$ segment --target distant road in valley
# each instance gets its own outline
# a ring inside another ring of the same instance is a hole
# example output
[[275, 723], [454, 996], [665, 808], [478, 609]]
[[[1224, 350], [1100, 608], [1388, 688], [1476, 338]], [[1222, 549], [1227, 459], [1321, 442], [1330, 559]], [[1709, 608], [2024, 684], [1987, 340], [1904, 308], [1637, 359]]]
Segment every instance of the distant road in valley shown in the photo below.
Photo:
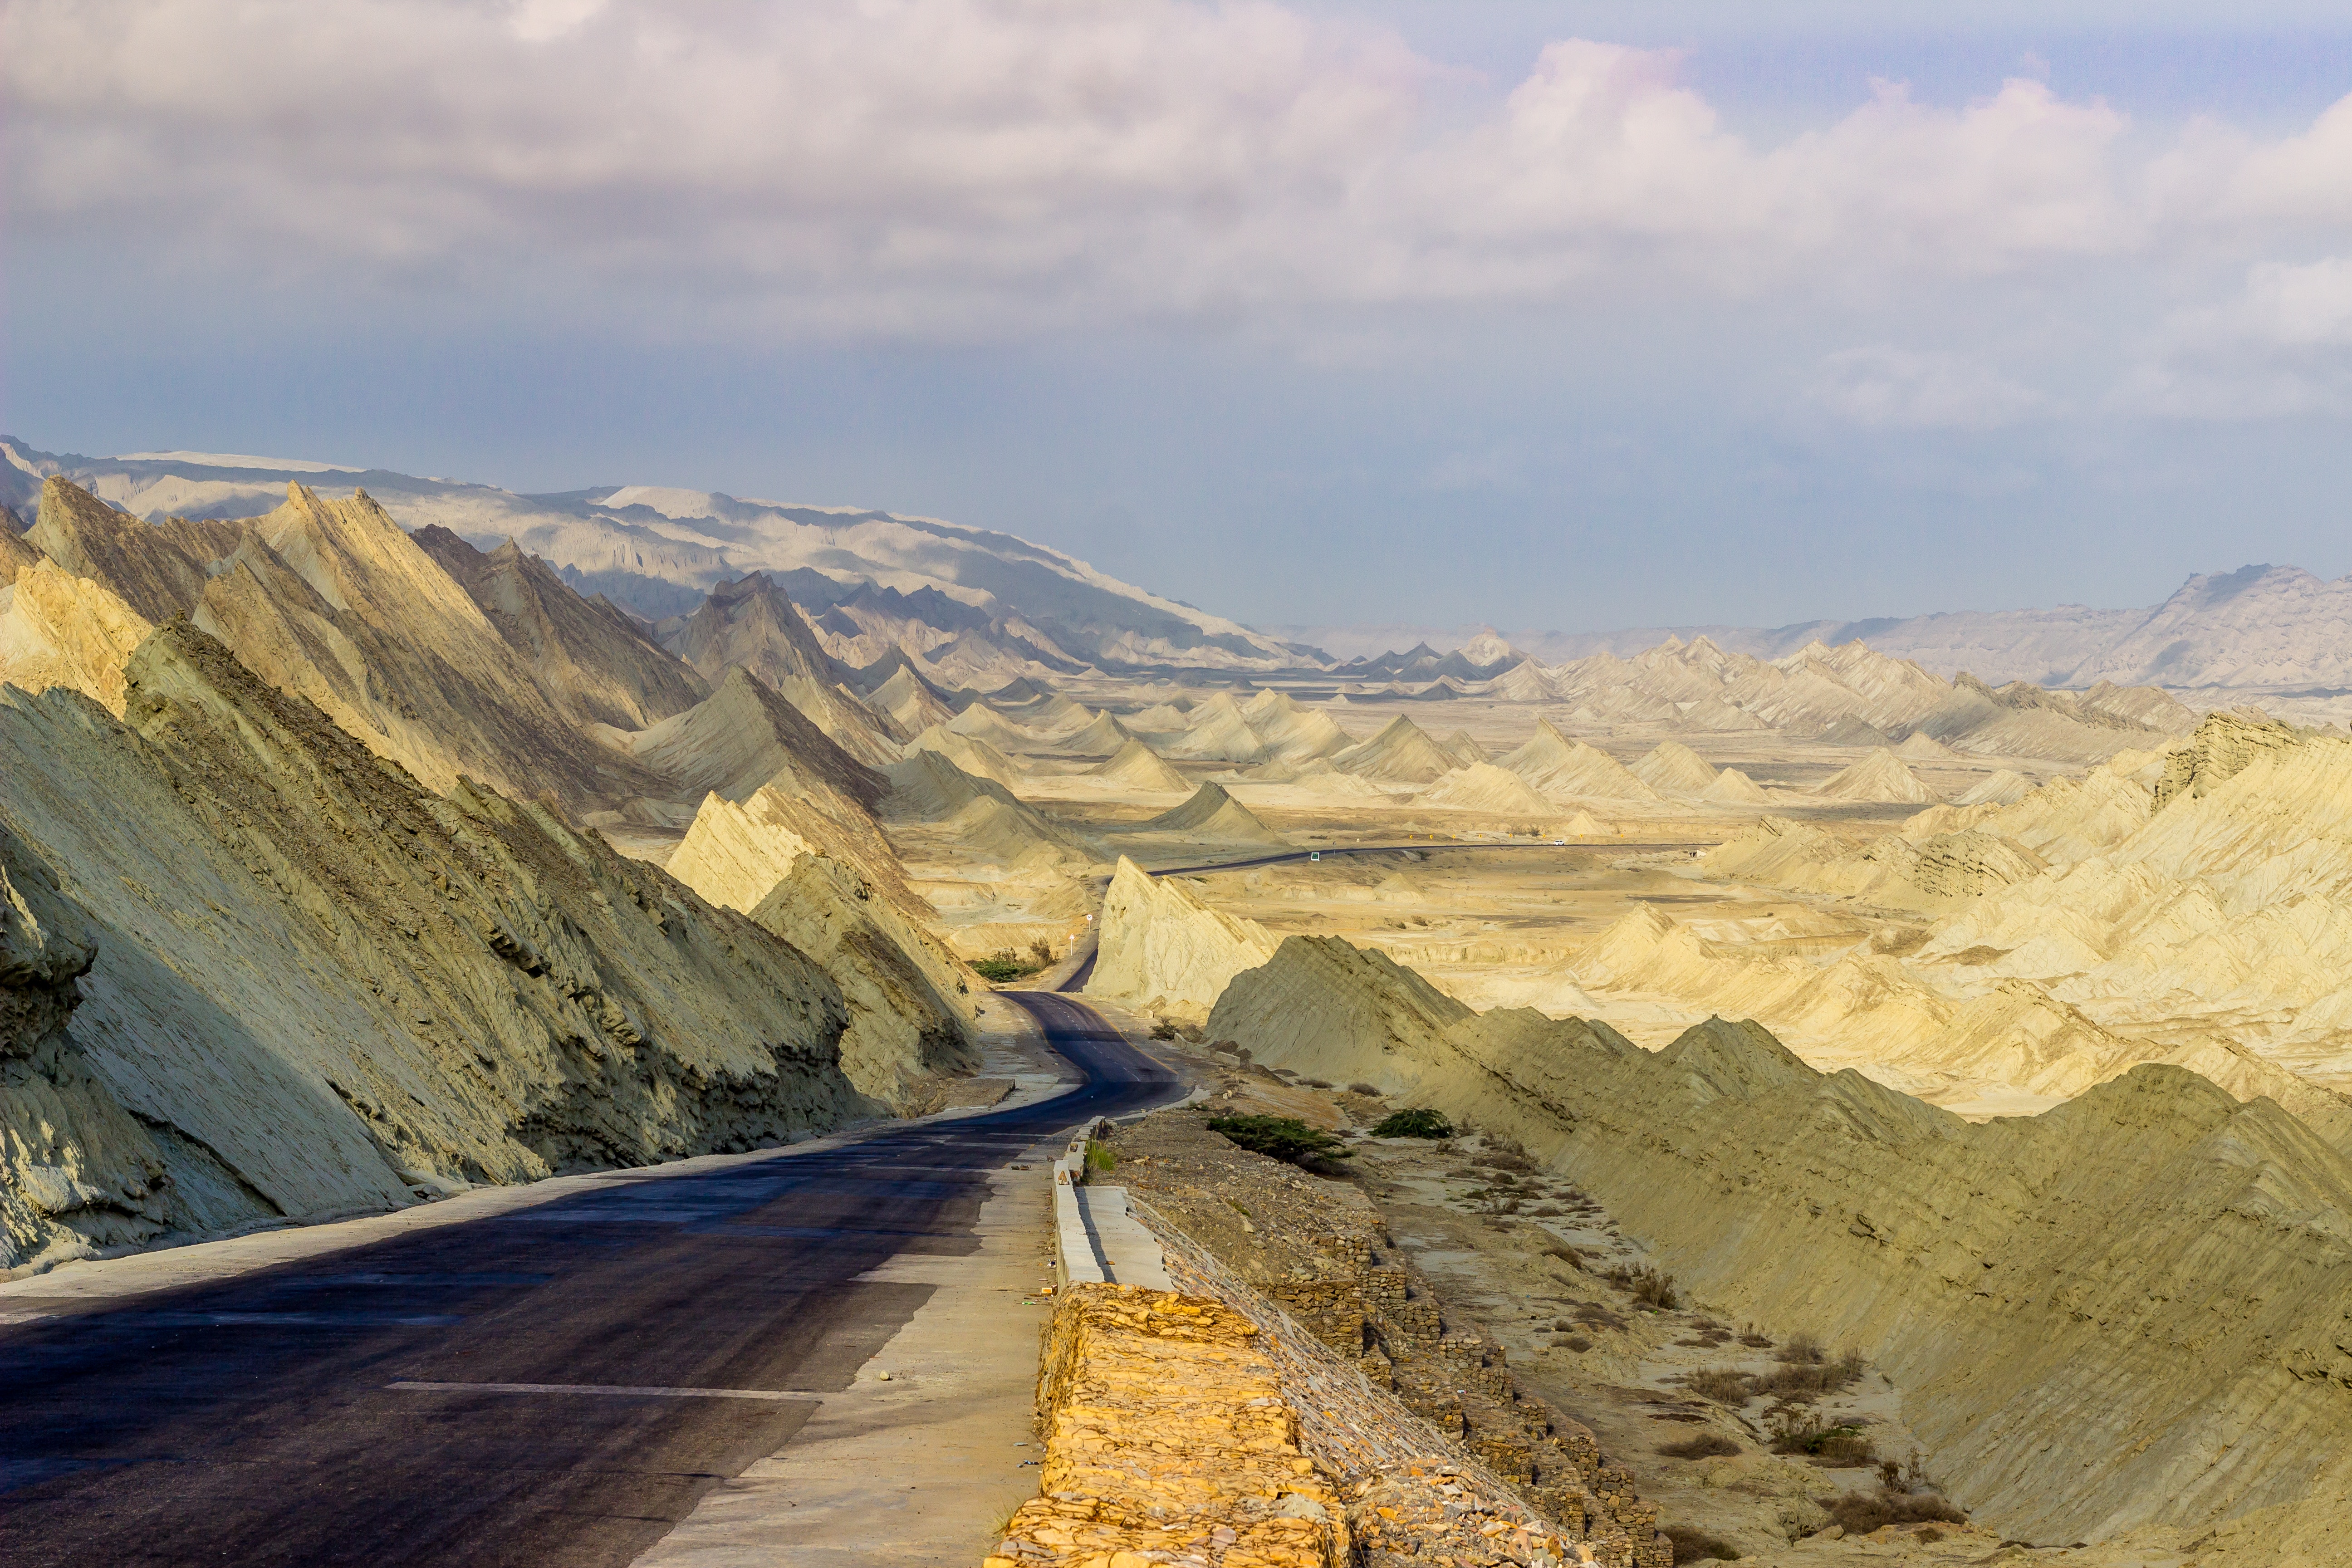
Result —
[[1042, 993], [998, 993], [1032, 1014], [1086, 1083], [1045, 1103], [926, 1125], [887, 1128], [848, 1144], [667, 1177], [656, 1168], [610, 1173], [593, 1192], [202, 1284], [102, 1301], [12, 1295], [9, 1312], [61, 1315], [0, 1326], [0, 1561], [12, 1568], [359, 1564], [377, 1568], [625, 1568], [723, 1480], [781, 1447], [923, 1304], [936, 1286], [858, 1281], [894, 1257], [969, 1255], [989, 1173], [1085, 1118], [1129, 1113], [1178, 1097], [1175, 1077], [1075, 998]]
[[1714, 840], [1674, 841], [1613, 840], [1560, 844], [1546, 841], [1507, 843], [1469, 843], [1437, 840], [1423, 840], [1397, 844], [1290, 850], [1246, 858], [1150, 869], [1149, 874], [1155, 877], [1228, 871], [1276, 864], [1340, 858], [1394, 854], [1406, 851], [1426, 854], [1441, 853], [1558, 850], [1570, 851], [1654, 852], [1676, 849], [1700, 849], [1712, 847]]

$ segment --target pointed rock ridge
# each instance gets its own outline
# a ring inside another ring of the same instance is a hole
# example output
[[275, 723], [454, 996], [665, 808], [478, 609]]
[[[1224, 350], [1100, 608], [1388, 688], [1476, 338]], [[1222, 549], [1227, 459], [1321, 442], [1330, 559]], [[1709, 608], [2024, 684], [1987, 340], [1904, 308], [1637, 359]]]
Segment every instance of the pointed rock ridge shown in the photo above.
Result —
[[30, 565], [17, 573], [13, 584], [0, 585], [0, 680], [32, 693], [60, 686], [82, 692], [120, 718], [125, 700], [124, 666], [132, 652], [153, 627], [105, 586], [87, 577], [78, 578], [37, 553]]
[[870, 816], [835, 793], [792, 784], [761, 787], [739, 803], [716, 794], [706, 795], [687, 833], [665, 867], [668, 873], [715, 905], [751, 914], [804, 856], [818, 855], [845, 865], [859, 876], [871, 896], [887, 900], [905, 926], [928, 932], [936, 925], [939, 912], [908, 884], [898, 858]]
[[1441, 743], [1443, 749], [1465, 766], [1486, 763], [1490, 760], [1485, 747], [1465, 730], [1457, 730]]
[[2163, 777], [2155, 789], [2155, 805], [2158, 811], [2181, 797], [2198, 799], [2235, 775], [2263, 753], [2288, 751], [2301, 744], [2304, 738], [2292, 727], [2276, 721], [2238, 714], [2216, 712], [2208, 716], [2191, 734], [2188, 742], [2168, 755]]
[[159, 528], [115, 509], [64, 478], [53, 476], [43, 481], [37, 522], [23, 540], [72, 575], [100, 582], [145, 620], [156, 624], [193, 611], [204, 594], [207, 578], [205, 562], [235, 550], [239, 525], [176, 523]]
[[796, 707], [740, 667], [728, 668], [713, 695], [690, 710], [625, 738], [631, 755], [671, 783], [688, 798], [712, 793], [741, 802], [772, 783], [786, 790], [838, 796], [861, 812], [872, 812], [888, 788], [887, 778], [846, 753]]
[[288, 502], [262, 518], [215, 526], [237, 536], [233, 549], [211, 563], [192, 621], [226, 644], [254, 674], [313, 703], [377, 753], [401, 763], [430, 788], [446, 791], [468, 776], [516, 794], [551, 793], [574, 808], [630, 796], [666, 794], [662, 782], [592, 740], [546, 698], [522, 659], [457, 583], [363, 491], [329, 502], [299, 484], [289, 484]]
[[903, 664], [866, 697], [867, 705], [887, 717], [903, 733], [911, 736], [933, 726], [945, 724], [956, 718], [957, 710], [938, 689], [919, 676], [910, 666]]
[[1018, 763], [984, 740], [941, 726], [934, 726], [908, 742], [909, 751], [919, 749], [939, 752], [972, 776], [989, 779], [1009, 790], [1017, 790], [1023, 779], [1023, 771]]
[[21, 521], [11, 509], [0, 505], [0, 589], [13, 583], [20, 572], [46, 558], [38, 547], [26, 539]]
[[1423, 785], [1463, 765], [1407, 717], [1400, 715], [1369, 740], [1333, 754], [1328, 760], [1336, 770], [1362, 777]]
[[1613, 833], [1608, 826], [1597, 820], [1589, 812], [1579, 810], [1563, 826], [1563, 830], [1569, 837], [1580, 838], [1613, 837]]
[[1839, 719], [1822, 731], [1818, 738], [1824, 744], [1843, 746], [1866, 746], [1884, 748], [1889, 746], [1891, 738], [1883, 731], [1858, 717], [1849, 715]]
[[955, 843], [961, 853], [983, 858], [999, 867], [1035, 871], [1080, 871], [1100, 859], [1090, 846], [994, 782], [967, 773], [940, 752], [919, 748], [886, 771], [891, 789], [881, 804], [880, 815], [894, 835], [909, 824], [933, 830]]
[[1477, 812], [1482, 814], [1547, 820], [1559, 816], [1560, 808], [1534, 791], [1520, 775], [1489, 763], [1481, 762], [1444, 775], [1435, 785], [1420, 795], [1417, 804], [1433, 808]]
[[1893, 751], [1883, 746], [1815, 786], [1811, 793], [1823, 798], [1857, 802], [1928, 804], [1943, 798], [1916, 777]]
[[1061, 743], [1064, 750], [1081, 756], [1114, 756], [1137, 740], [1132, 732], [1108, 711], [1097, 715], [1090, 724]]
[[2031, 781], [2011, 770], [2000, 769], [1985, 778], [1957, 798], [1955, 804], [1961, 806], [1985, 805], [2010, 805], [2024, 798], [2034, 787]]
[[[1711, 1020], [1654, 1056], [1596, 1023], [1510, 1009], [1452, 1021], [1411, 1005], [1409, 988], [1325, 939], [1291, 937], [1267, 964], [1233, 978], [1207, 1026], [1266, 1064], [1335, 1081], [1369, 1080], [1395, 1097], [1518, 1139], [1540, 1168], [1575, 1179], [1727, 1313], [1810, 1322], [1873, 1356], [1906, 1390], [1905, 1413], [1937, 1457], [1939, 1480], [1981, 1525], [2023, 1539], [2095, 1540], [2142, 1525], [2210, 1531], [2212, 1520], [2262, 1510], [2261, 1559], [2281, 1538], [2315, 1543], [2298, 1562], [2329, 1562], [2352, 1474], [2352, 1415], [2336, 1381], [2352, 1363], [2339, 1339], [2352, 1234], [2334, 1224], [2245, 1226], [2247, 1205], [2277, 1215], [2352, 1213], [2352, 1164], [2272, 1100], [2240, 1102], [2179, 1068], [2145, 1065], [2041, 1116], [1973, 1124], [1847, 1071], [1825, 1077], [1791, 1060], [1752, 1026]], [[2070, 1442], [2089, 1404], [2119, 1436], [2059, 1479], [2020, 1470], [2019, 1444]], [[2225, 1450], [2245, 1458], [2219, 1470], [2193, 1457]], [[1792, 1130], [1801, 1130], [1802, 1171], [1785, 1162]], [[2084, 1257], [2112, 1260], [2093, 1282], [2078, 1275]], [[1949, 1193], [1980, 1194], [1955, 1211]]]
[[1131, 731], [1139, 735], [1150, 736], [1169, 736], [1181, 734], [1190, 724], [1189, 711], [1171, 703], [1160, 703], [1130, 716], [1124, 721]]
[[463, 589], [524, 662], [549, 700], [576, 722], [634, 731], [686, 710], [710, 695], [710, 688], [698, 672], [656, 643], [636, 622], [603, 597], [583, 598], [539, 557], [526, 554], [510, 540], [487, 554], [439, 525], [428, 525], [410, 536]]
[[1241, 710], [1244, 720], [1274, 759], [1292, 764], [1335, 754], [1353, 743], [1352, 738], [1325, 713], [1298, 703], [1286, 693], [1270, 689], [1261, 692]]
[[1084, 994], [1194, 1024], [1203, 1021], [1234, 974], [1266, 963], [1276, 950], [1277, 941], [1255, 922], [1211, 908], [1180, 879], [1152, 879], [1122, 855], [1103, 901], [1097, 960]]
[[1520, 775], [1540, 793], [1551, 798], [1580, 797], [1648, 803], [1659, 800], [1657, 793], [1606, 752], [1581, 741], [1570, 741], [1545, 720], [1539, 720], [1531, 740], [1501, 759], [1500, 765]]
[[1129, 740], [1108, 760], [1093, 770], [1092, 776], [1110, 780], [1142, 793], [1191, 793], [1193, 784], [1139, 740]]
[[406, 1205], [430, 1193], [779, 1142], [872, 1113], [833, 1065], [845, 1015], [831, 982], [790, 946], [563, 822], [554, 811], [464, 783], [437, 796], [376, 756], [308, 702], [262, 681], [184, 618], [155, 629], [128, 661], [124, 724], [76, 693], [0, 693], [0, 758], [9, 832], [48, 868], [78, 868], [75, 896], [98, 951], [68, 1037], [104, 1055], [110, 1090], [143, 1117], [143, 1176], [95, 1111], [46, 1089], [28, 1105], [21, 1079], [0, 1088], [0, 1149], [29, 1149], [107, 1187], [0, 1184], [11, 1210], [0, 1265], [12, 1269], [106, 1248], [191, 1239], [266, 1223]]
[[1230, 692], [1218, 692], [1194, 710], [1183, 736], [1166, 746], [1168, 754], [1178, 757], [1221, 760], [1247, 764], [1265, 761], [1272, 753], [1247, 721]]
[[1765, 804], [1769, 799], [1767, 793], [1748, 775], [1738, 769], [1727, 767], [1717, 773], [1715, 779], [1700, 795], [1703, 799], [1724, 804]]
[[1895, 748], [1897, 755], [1908, 760], [1931, 762], [1955, 759], [1960, 754], [1924, 731], [1916, 731]]
[[1265, 825], [1218, 784], [1202, 784], [1186, 802], [1170, 811], [1122, 830], [1129, 833], [1181, 833], [1195, 838], [1281, 845], [1288, 842]]
[[838, 684], [832, 663], [800, 609], [768, 573], [755, 572], [715, 586], [701, 606], [664, 638], [664, 645], [716, 688], [730, 668], [743, 668], [799, 709], [845, 752], [871, 767], [896, 760], [901, 748], [887, 734], [876, 715]]
[[1717, 771], [1688, 746], [1669, 740], [1662, 742], [1630, 769], [1633, 775], [1664, 795], [1703, 795], [1717, 780]]
[[1553, 700], [1555, 693], [1541, 666], [1532, 659], [1527, 659], [1511, 666], [1496, 676], [1488, 684], [1488, 696], [1498, 700], [1517, 702], [1542, 702]]

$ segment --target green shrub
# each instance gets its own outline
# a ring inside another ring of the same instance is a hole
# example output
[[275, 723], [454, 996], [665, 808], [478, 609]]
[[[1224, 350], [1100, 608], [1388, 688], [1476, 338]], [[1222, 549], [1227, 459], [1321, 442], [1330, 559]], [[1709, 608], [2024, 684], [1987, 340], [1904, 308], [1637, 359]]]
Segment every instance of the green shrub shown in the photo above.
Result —
[[1850, 1424], [1824, 1425], [1813, 1416], [1785, 1411], [1773, 1422], [1772, 1451], [1783, 1454], [1805, 1454], [1832, 1468], [1853, 1468], [1871, 1465], [1875, 1459], [1874, 1446], [1857, 1426]]
[[1661, 1447], [1658, 1451], [1664, 1456], [1692, 1460], [1709, 1458], [1736, 1456], [1742, 1451], [1739, 1444], [1729, 1436], [1717, 1432], [1708, 1432], [1684, 1441]]
[[1686, 1374], [1684, 1381], [1694, 1392], [1709, 1400], [1736, 1407], [1744, 1404], [1751, 1395], [1750, 1381], [1746, 1374], [1729, 1367], [1707, 1367]]
[[1114, 1147], [1099, 1141], [1089, 1140], [1086, 1150], [1086, 1166], [1091, 1172], [1109, 1173], [1117, 1169], [1118, 1154]]
[[1341, 1140], [1331, 1133], [1309, 1127], [1298, 1119], [1257, 1115], [1211, 1117], [1206, 1126], [1242, 1148], [1278, 1160], [1301, 1164], [1348, 1158], [1353, 1153]]
[[1630, 1291], [1636, 1301], [1661, 1310], [1672, 1310], [1680, 1303], [1675, 1278], [1648, 1265], [1641, 1265], [1631, 1268], [1620, 1267], [1608, 1270], [1604, 1277]]
[[1454, 1137], [1454, 1129], [1443, 1112], [1425, 1109], [1394, 1110], [1371, 1130], [1373, 1136], [1441, 1140]]
[[1945, 1497], [1935, 1492], [1916, 1493], [1883, 1489], [1875, 1494], [1849, 1492], [1824, 1505], [1832, 1519], [1844, 1528], [1849, 1536], [1864, 1534], [1886, 1525], [1924, 1522], [1966, 1523], [1966, 1515]]

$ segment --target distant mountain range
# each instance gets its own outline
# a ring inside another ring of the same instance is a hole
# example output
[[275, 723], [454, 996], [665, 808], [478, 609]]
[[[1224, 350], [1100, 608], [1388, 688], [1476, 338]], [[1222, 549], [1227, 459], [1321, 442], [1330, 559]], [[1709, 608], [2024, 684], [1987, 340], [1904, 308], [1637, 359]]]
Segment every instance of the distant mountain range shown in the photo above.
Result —
[[511, 539], [525, 552], [544, 558], [582, 593], [599, 593], [650, 622], [693, 613], [713, 585], [761, 571], [836, 635], [881, 646], [908, 637], [924, 655], [953, 644], [950, 668], [1179, 667], [1269, 669], [1320, 661], [1309, 651], [1111, 577], [1072, 557], [1009, 534], [869, 510], [793, 505], [674, 488], [617, 485], [538, 496], [436, 478], [246, 455], [170, 452], [101, 458], [47, 453], [0, 436], [0, 501], [24, 511], [49, 475], [62, 475], [115, 506], [153, 522], [170, 515], [197, 520], [250, 517], [272, 510], [294, 479], [331, 499], [362, 489], [411, 531], [436, 523], [485, 551]]
[[[2104, 681], [2193, 690], [2218, 689], [2328, 693], [2352, 688], [2352, 576], [2329, 582], [2294, 566], [2257, 564], [2224, 574], [2194, 574], [2163, 604], [2150, 608], [2097, 609], [2074, 605], [2039, 609], [1948, 612], [1911, 617], [1807, 622], [1770, 628], [1708, 625], [1634, 628], [1605, 633], [1497, 632], [1490, 626], [1277, 626], [1269, 629], [1286, 640], [1318, 647], [1371, 674], [1429, 679], [1449, 673], [1475, 679], [1469, 668], [1440, 668], [1448, 651], [1465, 656], [1453, 664], [1489, 670], [1520, 655], [1554, 666], [1605, 652], [1627, 658], [1674, 637], [1767, 659], [1783, 658], [1816, 642], [1832, 646], [1856, 641], [1948, 677], [1963, 671], [1995, 684], [2019, 680], [2047, 688], [2084, 689]], [[1417, 644], [1405, 655], [1386, 651]]]
[[2352, 576], [2330, 583], [2293, 566], [2257, 565], [2190, 578], [2161, 605], [2132, 610], [2064, 606], [1759, 626], [1677, 626], [1584, 633], [1403, 626], [1250, 627], [1113, 578], [1070, 556], [1010, 534], [870, 510], [795, 505], [676, 488], [621, 485], [534, 496], [457, 480], [248, 455], [163, 452], [99, 458], [47, 453], [0, 436], [0, 503], [28, 508], [45, 476], [59, 475], [145, 520], [240, 518], [269, 511], [296, 479], [331, 498], [362, 488], [410, 531], [436, 525], [486, 551], [510, 539], [583, 594], [601, 594], [648, 623], [674, 623], [696, 611], [713, 586], [761, 572], [805, 611], [831, 658], [861, 668], [904, 648], [946, 679], [983, 688], [1020, 675], [1097, 668], [1225, 669], [1239, 674], [1312, 669], [1361, 681], [1485, 680], [1528, 658], [1555, 667], [1603, 652], [1627, 658], [1673, 637], [1766, 659], [1857, 640], [1938, 674], [2080, 690], [2098, 684], [2330, 695], [2352, 690]]

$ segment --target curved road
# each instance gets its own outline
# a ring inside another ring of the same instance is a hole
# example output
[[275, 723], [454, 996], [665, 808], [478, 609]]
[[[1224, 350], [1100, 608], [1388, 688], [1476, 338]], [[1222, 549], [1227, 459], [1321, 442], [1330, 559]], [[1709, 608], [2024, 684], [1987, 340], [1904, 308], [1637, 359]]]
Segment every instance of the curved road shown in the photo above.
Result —
[[[0, 1328], [0, 1561], [12, 1568], [301, 1564], [621, 1568], [660, 1538], [711, 1488], [777, 1449], [903, 1325], [935, 1287], [857, 1280], [895, 1256], [969, 1256], [988, 1173], [1083, 1119], [1141, 1110], [1175, 1095], [1174, 1077], [1075, 999], [1041, 993], [1002, 993], [1034, 1016], [1087, 1082], [1055, 1100], [1004, 1111], [883, 1131], [851, 1143], [665, 1178], [656, 1168], [609, 1173], [591, 1193], [219, 1280], [128, 1299], [46, 1306], [67, 1316]], [[12, 1296], [11, 1309], [45, 1309], [37, 1298]]]

